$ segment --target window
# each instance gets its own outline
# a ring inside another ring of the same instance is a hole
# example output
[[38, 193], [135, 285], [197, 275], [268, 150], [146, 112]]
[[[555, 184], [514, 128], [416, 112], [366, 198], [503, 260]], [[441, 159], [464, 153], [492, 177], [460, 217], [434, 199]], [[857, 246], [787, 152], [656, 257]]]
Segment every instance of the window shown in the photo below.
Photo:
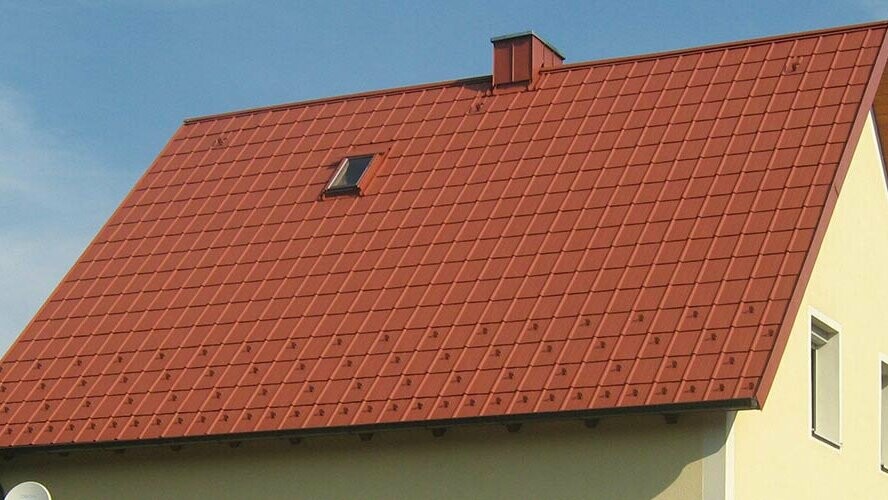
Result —
[[880, 363], [881, 374], [880, 389], [880, 403], [881, 407], [880, 416], [880, 439], [881, 449], [880, 458], [882, 470], [888, 472], [888, 362], [882, 360]]
[[329, 195], [359, 193], [361, 189], [360, 185], [374, 157], [373, 155], [352, 156], [343, 159], [325, 190], [325, 194]]
[[840, 361], [839, 336], [837, 331], [827, 326], [816, 318], [812, 318], [811, 329], [810, 355], [811, 359], [811, 427], [813, 436], [836, 447], [840, 447]]

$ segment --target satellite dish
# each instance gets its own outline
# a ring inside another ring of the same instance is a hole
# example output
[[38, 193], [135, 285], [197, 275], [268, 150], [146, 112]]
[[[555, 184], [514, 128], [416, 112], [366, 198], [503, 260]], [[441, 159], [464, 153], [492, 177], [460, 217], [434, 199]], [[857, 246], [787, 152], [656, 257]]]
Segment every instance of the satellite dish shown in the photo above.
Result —
[[27, 481], [17, 485], [10, 490], [5, 497], [4, 500], [51, 500], [51, 496], [48, 490], [40, 483], [32, 481]]

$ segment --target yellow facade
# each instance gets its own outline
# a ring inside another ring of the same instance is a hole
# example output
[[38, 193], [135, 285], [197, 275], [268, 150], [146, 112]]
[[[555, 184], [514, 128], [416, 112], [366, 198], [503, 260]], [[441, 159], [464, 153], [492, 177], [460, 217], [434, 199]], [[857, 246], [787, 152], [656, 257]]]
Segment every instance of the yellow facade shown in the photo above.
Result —
[[[763, 410], [739, 412], [735, 422], [734, 482], [736, 499], [865, 499], [888, 498], [888, 474], [880, 470], [880, 354], [888, 354], [888, 189], [872, 118], [867, 121], [839, 197], [773, 385]], [[810, 427], [810, 319], [812, 313], [838, 326], [841, 339], [841, 385], [840, 450], [812, 437]]]
[[40, 480], [59, 500], [122, 498], [130, 500], [167, 498], [190, 499], [398, 499], [593, 499], [610, 500], [640, 499], [687, 500], [701, 498], [708, 461], [719, 452], [719, 436], [725, 435], [723, 414], [684, 416], [676, 424], [667, 424], [661, 416], [604, 419], [596, 428], [588, 429], [579, 421], [527, 423], [517, 434], [497, 425], [455, 427], [441, 437], [433, 437], [429, 431], [419, 430], [380, 432], [366, 443], [353, 436], [309, 438], [294, 446], [285, 440], [245, 442], [235, 449], [226, 444], [185, 445], [179, 452], [166, 447], [131, 449], [119, 454], [109, 450], [24, 456], [0, 463], [0, 483], [7, 488], [26, 480]]

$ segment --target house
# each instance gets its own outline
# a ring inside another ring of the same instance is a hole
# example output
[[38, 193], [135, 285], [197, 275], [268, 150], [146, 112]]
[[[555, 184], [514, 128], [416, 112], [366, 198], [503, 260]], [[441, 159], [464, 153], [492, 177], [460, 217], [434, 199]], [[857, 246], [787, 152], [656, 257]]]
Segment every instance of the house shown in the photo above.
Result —
[[26, 480], [40, 481], [58, 498], [658, 498], [671, 499], [882, 498], [888, 490], [888, 349], [888, 185], [881, 149], [887, 139], [886, 21], [649, 55], [565, 64], [561, 52], [531, 32], [493, 39], [493, 75], [248, 110], [186, 120], [0, 362], [0, 484], [7, 489]]

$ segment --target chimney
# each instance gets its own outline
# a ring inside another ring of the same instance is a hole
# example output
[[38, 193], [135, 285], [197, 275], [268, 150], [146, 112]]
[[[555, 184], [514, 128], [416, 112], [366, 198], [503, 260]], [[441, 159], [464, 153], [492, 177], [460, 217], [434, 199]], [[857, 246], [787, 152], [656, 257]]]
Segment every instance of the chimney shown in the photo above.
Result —
[[494, 56], [493, 61], [493, 83], [495, 87], [505, 85], [520, 83], [532, 84], [537, 79], [540, 69], [557, 67], [561, 65], [564, 59], [563, 55], [554, 47], [531, 31], [512, 34], [492, 38]]

